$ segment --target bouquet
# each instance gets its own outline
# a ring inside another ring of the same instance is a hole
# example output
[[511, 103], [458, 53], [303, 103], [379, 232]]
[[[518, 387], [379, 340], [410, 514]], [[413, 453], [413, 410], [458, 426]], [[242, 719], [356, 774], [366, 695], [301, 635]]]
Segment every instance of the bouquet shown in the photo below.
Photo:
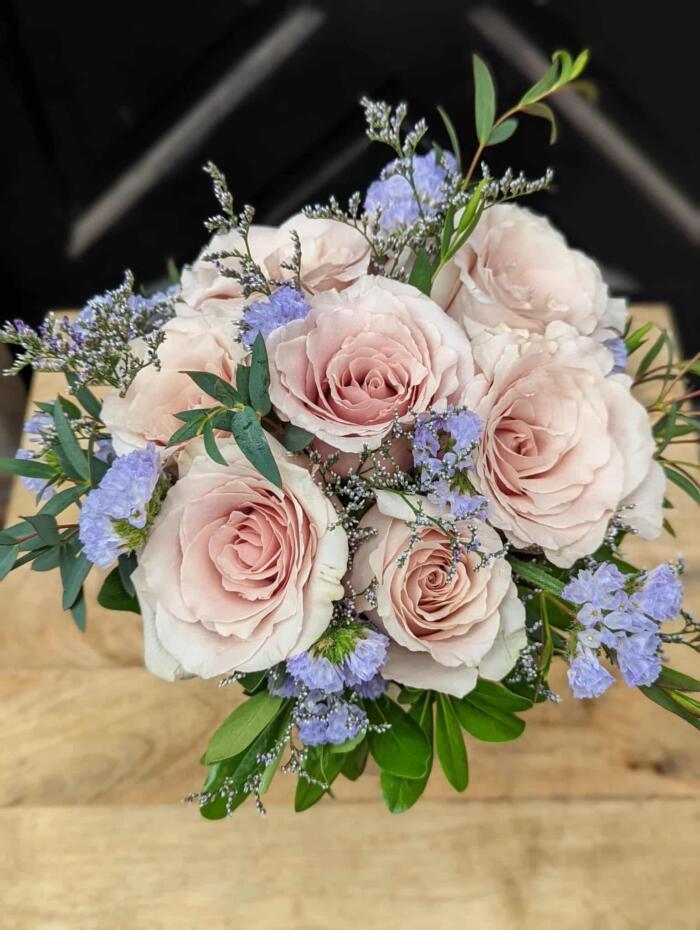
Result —
[[[363, 99], [368, 137], [391, 151], [380, 177], [343, 207], [336, 199], [309, 207], [277, 228], [256, 225], [252, 207], [236, 210], [223, 173], [207, 164], [220, 212], [205, 223], [212, 239], [167, 291], [148, 295], [135, 291], [133, 278], [90, 300], [75, 318], [49, 316], [37, 331], [20, 321], [7, 323], [0, 339], [18, 347], [14, 367], [65, 373], [66, 394], [37, 407], [26, 425], [27, 447], [1, 465], [36, 491], [37, 511], [0, 535], [0, 577], [22, 565], [61, 572], [64, 605], [82, 630], [87, 622], [83, 582], [94, 567], [107, 572], [98, 600], [104, 607], [141, 613], [147, 669], [164, 679], [217, 678], [244, 691], [205, 748], [203, 790], [192, 796], [207, 819], [230, 815], [251, 796], [262, 812], [264, 794], [277, 771], [297, 778], [295, 808], [304, 811], [331, 792], [335, 778], [358, 779], [371, 755], [379, 769], [382, 795], [390, 812], [406, 811], [420, 798], [436, 760], [457, 792], [468, 786], [466, 735], [477, 740], [506, 741], [522, 735], [525, 713], [537, 702], [560, 700], [547, 684], [552, 661], [565, 661], [574, 699], [597, 699], [610, 687], [631, 687], [699, 729], [699, 682], [664, 664], [667, 643], [700, 648], [700, 627], [682, 608], [681, 562], [640, 568], [625, 561], [619, 547], [628, 533], [649, 539], [672, 527], [663, 515], [667, 479], [699, 500], [693, 467], [674, 451], [698, 430], [683, 379], [699, 372], [698, 360], [677, 361], [668, 335], [631, 325], [624, 300], [611, 297], [594, 261], [572, 248], [545, 218], [514, 202], [551, 186], [552, 171], [532, 180], [510, 170], [495, 178], [483, 161], [487, 150], [510, 139], [526, 115], [556, 124], [549, 97], [577, 85], [588, 58], [557, 51], [545, 76], [500, 116], [489, 68], [474, 56], [476, 148], [468, 164], [461, 156], [459, 134], [445, 111], [436, 142], [423, 119], [406, 127], [407, 108]], [[633, 382], [659, 388], [646, 409], [632, 394]], [[625, 371], [628, 357], [644, 347], [634, 381]]]

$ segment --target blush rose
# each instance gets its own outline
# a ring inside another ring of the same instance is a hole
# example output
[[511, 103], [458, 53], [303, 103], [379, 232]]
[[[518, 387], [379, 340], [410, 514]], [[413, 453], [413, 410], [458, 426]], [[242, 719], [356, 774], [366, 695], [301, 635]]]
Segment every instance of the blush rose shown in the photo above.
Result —
[[[184, 424], [174, 415], [179, 412], [212, 405], [216, 402], [203, 392], [184, 371], [212, 372], [233, 385], [236, 366], [245, 357], [246, 349], [235, 339], [236, 333], [231, 321], [209, 317], [195, 318], [175, 318], [164, 325], [166, 338], [158, 350], [160, 368], [150, 365], [138, 372], [123, 398], [115, 390], [105, 400], [102, 410], [103, 421], [111, 433], [115, 450], [120, 455], [145, 447], [150, 441], [164, 450], [173, 433]], [[134, 346], [137, 355], [145, 350], [137, 340]]]
[[659, 465], [652, 459], [655, 447], [646, 410], [631, 395], [628, 375], [610, 375], [612, 355], [593, 339], [579, 336], [572, 328], [555, 322], [540, 336], [531, 334], [526, 340], [513, 333], [476, 339], [475, 349], [482, 372], [473, 382], [466, 402], [484, 421], [483, 436], [476, 457], [476, 484], [489, 501], [489, 520], [519, 548], [538, 546], [552, 563], [564, 567], [595, 551], [604, 539], [610, 519], [619, 511], [623, 520], [648, 539], [660, 533], [663, 483]]
[[376, 449], [390, 432], [395, 418], [406, 422], [414, 411], [443, 410], [448, 403], [459, 404], [474, 371], [470, 344], [463, 331], [432, 301], [412, 286], [377, 276], [365, 276], [341, 292], [329, 291], [311, 298], [309, 315], [273, 331], [268, 340], [271, 375], [270, 398], [281, 417], [313, 433], [319, 440], [343, 452], [361, 452], [364, 445]]
[[[418, 538], [411, 547], [413, 512], [397, 494], [379, 491], [376, 505], [363, 517], [361, 525], [378, 531], [361, 545], [353, 562], [352, 583], [355, 590], [364, 591], [376, 577], [377, 606], [364, 605], [370, 617], [392, 640], [382, 675], [409, 686], [434, 689], [460, 697], [474, 688], [479, 676], [498, 681], [510, 671], [526, 643], [524, 608], [511, 577], [510, 565], [501, 557], [481, 566], [478, 553], [463, 553], [452, 573], [451, 545], [446, 535], [434, 525], [418, 528]], [[478, 521], [474, 522], [481, 551], [491, 555], [502, 548], [501, 540], [492, 528]], [[424, 512], [435, 515], [435, 508], [424, 502]], [[464, 524], [464, 539], [471, 539], [470, 527]], [[407, 558], [400, 558], [410, 548]]]
[[132, 576], [143, 614], [146, 663], [152, 672], [167, 679], [189, 675], [207, 678], [236, 671], [262, 671], [310, 647], [329, 625], [334, 601], [344, 596], [341, 580], [347, 568], [348, 546], [346, 532], [338, 525], [335, 510], [305, 468], [295, 463], [278, 442], [268, 439], [282, 478], [281, 491], [258, 473], [231, 439], [218, 443], [228, 465], [220, 466], [210, 459], [198, 440], [190, 444], [180, 460], [180, 477], [167, 496]]
[[495, 332], [505, 329], [519, 329], [542, 333], [549, 323], [557, 321], [568, 323], [582, 334], [589, 335], [602, 328], [622, 329], [627, 314], [624, 300], [611, 298], [598, 266], [586, 255], [569, 247], [561, 233], [546, 218], [514, 204], [500, 204], [487, 209], [467, 242], [440, 273], [431, 296], [473, 336], [484, 330]]

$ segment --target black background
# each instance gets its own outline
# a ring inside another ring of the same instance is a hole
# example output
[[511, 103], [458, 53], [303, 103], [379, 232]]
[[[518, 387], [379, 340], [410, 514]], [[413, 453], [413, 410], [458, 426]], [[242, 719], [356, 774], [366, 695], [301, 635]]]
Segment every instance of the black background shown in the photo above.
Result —
[[[478, 5], [448, 0], [318, 0], [310, 5], [324, 12], [324, 22], [293, 56], [283, 61], [208, 137], [194, 140], [191, 152], [80, 257], [68, 257], [71, 226], [84, 210], [262, 37], [299, 4], [277, 0], [200, 0], [196, 3], [60, 3], [18, 0], [5, 4], [0, 15], [0, 99], [3, 133], [0, 167], [2, 310], [0, 316], [38, 320], [48, 307], [79, 306], [92, 292], [116, 285], [127, 266], [146, 284], [164, 276], [168, 256], [180, 264], [193, 258], [206, 239], [201, 221], [215, 209], [201, 164], [211, 157], [225, 172], [239, 204], [253, 202], [260, 222], [279, 222], [307, 202], [364, 189], [387, 158], [381, 147], [362, 144], [361, 94], [409, 103], [412, 116], [427, 116], [435, 139], [447, 143], [434, 107], [442, 102], [458, 126], [465, 154], [474, 150], [470, 56], [476, 50], [491, 64], [503, 105], [518, 98], [529, 83], [507, 56], [493, 48], [470, 23], [467, 12]], [[491, 3], [546, 54], [559, 47], [592, 50], [590, 74], [600, 88], [600, 108], [689, 197], [696, 193], [695, 171], [697, 135], [696, 31], [690, 26], [688, 3], [639, 4], [604, 0]], [[549, 149], [545, 122], [523, 123], [513, 142], [491, 150], [489, 162], [494, 174], [511, 165], [537, 176], [550, 164], [556, 171], [556, 195], [542, 194], [531, 205], [548, 213], [573, 243], [602, 262], [620, 289], [636, 300], [667, 300], [675, 306], [687, 351], [698, 349], [695, 301], [695, 252], [687, 234], [673, 224], [581, 134], [563, 120], [560, 142]]]

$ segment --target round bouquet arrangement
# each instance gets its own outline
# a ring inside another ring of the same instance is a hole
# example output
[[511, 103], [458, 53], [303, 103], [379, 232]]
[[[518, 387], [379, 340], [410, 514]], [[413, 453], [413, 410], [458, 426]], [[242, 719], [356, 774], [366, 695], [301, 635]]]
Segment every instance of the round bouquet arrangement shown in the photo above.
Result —
[[[244, 690], [204, 751], [205, 781], [196, 798], [205, 818], [223, 818], [252, 796], [258, 808], [276, 771], [297, 778], [295, 809], [304, 811], [330, 792], [335, 778], [359, 779], [370, 755], [379, 768], [383, 798], [392, 813], [410, 809], [426, 788], [435, 756], [452, 787], [461, 792], [469, 782], [465, 737], [500, 742], [522, 735], [525, 712], [537, 702], [560, 700], [547, 685], [550, 664], [563, 659], [574, 698], [596, 699], [610, 687], [631, 687], [698, 728], [700, 683], [663, 663], [667, 642], [700, 648], [700, 628], [682, 608], [681, 563], [636, 567], [624, 560], [619, 545], [630, 532], [648, 540], [661, 533], [667, 479], [699, 501], [690, 467], [670, 451], [697, 431], [683, 377], [698, 373], [698, 361], [676, 361], [669, 338], [631, 325], [624, 300], [612, 298], [597, 266], [541, 217], [514, 201], [550, 187], [552, 171], [533, 181], [509, 171], [495, 179], [482, 160], [488, 148], [506, 142], [528, 114], [557, 125], [547, 98], [576, 84], [588, 57], [558, 51], [547, 74], [499, 117], [491, 73], [474, 57], [476, 150], [469, 164], [462, 160], [457, 130], [442, 110], [447, 148], [429, 138], [425, 120], [406, 129], [406, 107], [363, 100], [369, 138], [392, 149], [387, 165], [363, 196], [309, 207], [277, 228], [256, 225], [252, 208], [236, 209], [222, 172], [207, 164], [221, 212], [206, 222], [211, 240], [167, 292], [143, 296], [128, 273], [121, 287], [92, 298], [75, 319], [50, 315], [37, 331], [18, 320], [6, 325], [0, 340], [19, 346], [15, 366], [66, 373], [66, 395], [38, 405], [27, 424], [28, 448], [1, 464], [36, 491], [37, 511], [0, 534], [0, 577], [21, 565], [61, 571], [64, 609], [85, 629], [84, 580], [93, 567], [107, 571], [98, 599], [103, 606], [142, 614], [146, 667], [163, 679], [215, 678]], [[636, 381], [660, 388], [648, 409], [634, 397], [626, 359], [639, 352]]]

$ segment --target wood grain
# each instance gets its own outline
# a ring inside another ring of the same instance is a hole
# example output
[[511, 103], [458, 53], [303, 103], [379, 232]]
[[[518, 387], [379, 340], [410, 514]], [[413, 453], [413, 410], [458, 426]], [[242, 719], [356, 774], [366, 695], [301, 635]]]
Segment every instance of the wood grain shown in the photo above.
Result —
[[232, 822], [210, 824], [199, 821], [196, 813], [169, 806], [9, 809], [0, 812], [0, 893], [3, 930], [182, 930], [257, 927], [263, 930], [353, 930], [388, 926], [409, 930], [506, 930], [699, 930], [698, 910], [694, 905], [700, 838], [700, 811], [695, 801], [658, 800], [639, 801], [425, 801], [415, 813], [393, 819], [373, 803], [327, 804], [300, 816], [283, 810], [261, 821], [252, 809], [242, 808]]

